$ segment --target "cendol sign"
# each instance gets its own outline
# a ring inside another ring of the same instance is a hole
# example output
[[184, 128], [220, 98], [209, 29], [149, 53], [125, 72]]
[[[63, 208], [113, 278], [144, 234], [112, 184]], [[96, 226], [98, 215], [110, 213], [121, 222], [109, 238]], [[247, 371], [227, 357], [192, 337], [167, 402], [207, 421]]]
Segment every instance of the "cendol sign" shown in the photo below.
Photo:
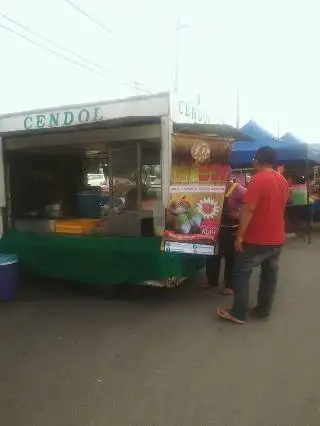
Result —
[[104, 119], [100, 112], [99, 106], [94, 108], [70, 109], [66, 110], [47, 112], [48, 113], [43, 112], [29, 115], [23, 118], [23, 126], [25, 130], [38, 129], [52, 128], [57, 127], [70, 126], [87, 123], [100, 121]]
[[194, 123], [205, 124], [210, 124], [210, 116], [202, 111], [201, 109], [196, 106], [182, 100], [178, 100], [178, 110], [180, 115], [190, 120]]

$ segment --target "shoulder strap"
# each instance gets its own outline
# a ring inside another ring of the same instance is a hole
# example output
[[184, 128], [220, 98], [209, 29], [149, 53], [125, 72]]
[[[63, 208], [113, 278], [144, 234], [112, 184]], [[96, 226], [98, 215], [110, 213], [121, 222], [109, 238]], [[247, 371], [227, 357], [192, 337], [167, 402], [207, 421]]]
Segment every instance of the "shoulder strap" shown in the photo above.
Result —
[[235, 182], [233, 183], [232, 184], [225, 195], [225, 198], [229, 198], [235, 189], [236, 189], [238, 185], [239, 184]]

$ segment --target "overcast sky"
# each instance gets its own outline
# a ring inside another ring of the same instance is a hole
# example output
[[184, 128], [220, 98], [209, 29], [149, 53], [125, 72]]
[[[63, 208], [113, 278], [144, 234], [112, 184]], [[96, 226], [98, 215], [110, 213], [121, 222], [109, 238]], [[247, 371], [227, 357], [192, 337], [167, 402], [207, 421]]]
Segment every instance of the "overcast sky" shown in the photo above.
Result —
[[[172, 89], [175, 64], [175, 24], [179, 15], [183, 26], [179, 33], [180, 46], [179, 61], [179, 91], [192, 100], [200, 92], [203, 107], [227, 123], [236, 124], [236, 91], [240, 88], [241, 125], [252, 118], [276, 135], [280, 120], [280, 133], [291, 131], [307, 142], [320, 142], [319, 110], [320, 76], [319, 42], [320, 38], [320, 2], [316, 0], [199, 0], [195, 1], [167, 0], [72, 0], [75, 4], [103, 23], [113, 34], [109, 33], [77, 12], [64, 0], [0, 0], [0, 12], [100, 66], [100, 68], [84, 63], [104, 75], [98, 75], [41, 49], [2, 28], [3, 25], [55, 50], [56, 48], [23, 30], [0, 16], [1, 93], [0, 113], [74, 103], [79, 103], [134, 95], [138, 92], [131, 87], [133, 81], [137, 81], [154, 90]], [[58, 51], [70, 58], [70, 53]]]

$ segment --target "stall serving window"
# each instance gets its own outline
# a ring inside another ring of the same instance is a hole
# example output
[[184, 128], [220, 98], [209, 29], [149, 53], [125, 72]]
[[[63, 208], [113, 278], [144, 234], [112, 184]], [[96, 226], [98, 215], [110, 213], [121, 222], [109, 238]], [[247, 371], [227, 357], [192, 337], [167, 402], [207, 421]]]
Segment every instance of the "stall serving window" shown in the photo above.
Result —
[[[65, 147], [35, 148], [7, 152], [7, 180], [9, 184], [9, 213], [12, 225], [25, 228], [26, 221], [33, 223], [32, 230], [36, 228], [35, 223], [50, 221], [50, 225], [44, 228], [53, 230], [55, 226], [52, 222], [89, 219], [106, 221], [107, 225], [101, 228], [114, 235], [126, 235], [153, 235], [152, 215], [154, 202], [161, 197], [160, 141], [132, 141], [101, 143], [90, 146], [90, 144]], [[116, 221], [118, 226], [111, 227]], [[129, 221], [134, 217], [131, 226]], [[131, 233], [130, 226], [135, 229]]]
[[141, 211], [152, 210], [152, 204], [154, 200], [161, 198], [161, 177], [160, 154], [160, 148], [158, 144], [151, 144], [137, 141], [139, 142], [120, 143], [107, 145], [106, 153], [88, 152], [85, 162], [85, 166], [86, 174], [85, 178], [87, 187], [99, 189], [105, 198], [107, 206], [122, 205], [126, 210]]
[[44, 153], [36, 154], [25, 152], [12, 152], [8, 157], [9, 171], [6, 179], [9, 180], [10, 214], [13, 218], [56, 218], [67, 217], [75, 215], [77, 208], [77, 200], [76, 195], [82, 184], [82, 160], [81, 155], [77, 154], [72, 155], [68, 154], [63, 156], [55, 153], [49, 155]]

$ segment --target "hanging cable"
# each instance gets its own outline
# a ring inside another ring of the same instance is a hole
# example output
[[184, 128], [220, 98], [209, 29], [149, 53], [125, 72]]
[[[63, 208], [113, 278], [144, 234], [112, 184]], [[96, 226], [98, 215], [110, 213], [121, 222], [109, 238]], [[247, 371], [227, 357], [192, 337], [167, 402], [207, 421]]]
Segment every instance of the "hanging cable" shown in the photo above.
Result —
[[45, 46], [44, 46], [22, 34], [21, 34], [14, 30], [0, 23], [0, 28], [1, 28], [16, 35], [32, 44], [33, 44], [47, 51], [68, 61], [81, 67], [98, 75], [103, 76], [105, 76], [104, 75], [97, 71], [91, 68], [84, 65], [79, 62], [68, 57], [49, 48]]
[[[63, 51], [76, 57], [84, 62], [101, 70], [107, 72], [111, 72], [110, 70], [95, 62], [90, 60], [79, 54], [53, 41], [47, 37], [40, 34], [34, 31], [28, 27], [24, 25], [4, 14], [0, 11], [0, 16], [1, 16], [8, 21], [14, 24], [33, 35], [54, 46]], [[122, 82], [120, 83], [128, 86], [140, 91], [151, 94], [153, 92], [143, 85], [143, 84], [133, 80], [129, 80], [126, 83]], [[71, 60], [79, 66], [83, 66], [77, 61]], [[91, 69], [91, 67], [87, 67], [92, 71], [97, 73], [96, 71]], [[38, 45], [37, 43], [29, 40], [28, 41]], [[108, 77], [100, 72], [101, 73], [97, 74]], [[41, 45], [40, 47], [47, 49], [46, 47]], [[64, 57], [66, 55], [62, 55], [64, 59], [69, 60]], [[19, 32], [18, 35], [22, 36]], [[14, 33], [14, 30], [10, 31]], [[10, 27], [6, 27], [7, 29]]]
[[[105, 25], [100, 21], [89, 14], [83, 9], [78, 6], [73, 0], [64, 0], [66, 3], [79, 13], [84, 16], [89, 20], [104, 30], [110, 35], [111, 35], [120, 39], [121, 37]], [[135, 85], [135, 87], [146, 87], [146, 86], [136, 81], [132, 81]]]
[[107, 27], [101, 22], [95, 18], [90, 15], [81, 8], [75, 4], [76, 3], [71, 0], [64, 0], [65, 2], [79, 13], [86, 17], [88, 19], [93, 22], [108, 33], [108, 34], [119, 38], [119, 36], [112, 31], [112, 30]]
[[[65, 60], [71, 63], [83, 68], [88, 71], [92, 72], [102, 77], [109, 78], [109, 77], [102, 73], [75, 60], [70, 58], [65, 55], [58, 52], [37, 42], [22, 34], [21, 34], [14, 30], [0, 23], [0, 28], [1, 28], [16, 35], [34, 45], [43, 49], [52, 54], [64, 59]], [[120, 83], [134, 89], [138, 90], [142, 92], [147, 93], [146, 91], [133, 86], [126, 83]]]

